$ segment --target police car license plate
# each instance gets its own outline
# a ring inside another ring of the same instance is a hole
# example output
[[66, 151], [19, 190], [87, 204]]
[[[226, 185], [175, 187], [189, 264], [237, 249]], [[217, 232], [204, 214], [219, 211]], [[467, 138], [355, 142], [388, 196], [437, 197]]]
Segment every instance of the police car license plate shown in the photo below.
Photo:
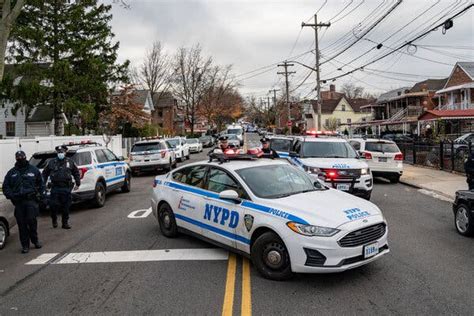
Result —
[[345, 191], [349, 191], [350, 188], [350, 184], [337, 184], [336, 188], [339, 190]]
[[385, 157], [379, 157], [378, 160], [380, 162], [387, 162], [387, 158]]
[[379, 247], [377, 242], [370, 244], [364, 246], [363, 250], [364, 256], [365, 259], [374, 256], [379, 253]]

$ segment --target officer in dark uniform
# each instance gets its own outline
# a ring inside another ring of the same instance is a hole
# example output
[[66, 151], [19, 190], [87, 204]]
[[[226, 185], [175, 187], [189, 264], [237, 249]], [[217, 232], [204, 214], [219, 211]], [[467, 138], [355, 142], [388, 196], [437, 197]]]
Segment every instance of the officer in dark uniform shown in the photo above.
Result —
[[215, 153], [224, 153], [226, 149], [233, 148], [229, 145], [228, 141], [228, 137], [226, 136], [221, 136], [219, 139], [219, 144], [213, 148], [209, 151], [208, 155]]
[[24, 152], [20, 150], [16, 152], [15, 156], [16, 160], [15, 166], [6, 174], [3, 184], [3, 192], [6, 198], [10, 200], [14, 204], [15, 208], [14, 214], [18, 225], [20, 241], [22, 248], [22, 253], [29, 253], [30, 240], [38, 250], [42, 246], [39, 241], [37, 231], [37, 222], [36, 218], [39, 214], [39, 210], [38, 201], [43, 198], [45, 188], [40, 171], [34, 166], [30, 165]]
[[468, 157], [465, 161], [464, 165], [465, 171], [467, 177], [467, 181], [469, 190], [474, 190], [474, 158], [472, 153], [473, 152], [469, 153]]
[[57, 158], [49, 161], [49, 162], [43, 171], [43, 178], [46, 183], [49, 177], [51, 181], [51, 190], [50, 203], [52, 222], [54, 228], [58, 228], [57, 216], [58, 212], [61, 213], [62, 225], [62, 229], [70, 229], [69, 220], [69, 211], [72, 201], [71, 192], [74, 186], [72, 182], [73, 177], [77, 189], [80, 185], [80, 173], [75, 163], [67, 157], [66, 158], [67, 146], [56, 146]]
[[270, 148], [270, 140], [264, 137], [259, 141], [262, 143], [263, 158], [279, 158], [279, 156], [277, 152]]

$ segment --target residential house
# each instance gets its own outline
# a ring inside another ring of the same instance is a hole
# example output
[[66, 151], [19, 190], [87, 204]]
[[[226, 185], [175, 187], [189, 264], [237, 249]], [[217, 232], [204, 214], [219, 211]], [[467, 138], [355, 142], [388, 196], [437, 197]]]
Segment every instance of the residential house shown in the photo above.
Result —
[[436, 91], [436, 95], [439, 100], [439, 110], [461, 110], [474, 108], [474, 62], [457, 62], [454, 67], [444, 86]]
[[[47, 105], [39, 105], [34, 108], [31, 112], [29, 116], [25, 119], [26, 131], [26, 135], [31, 137], [36, 136], [47, 136], [54, 135], [54, 127], [55, 123], [54, 112], [52, 107]], [[63, 124], [61, 124], [60, 129], [64, 129], [64, 125], [65, 124], [68, 124], [68, 120], [65, 114], [62, 112], [62, 120]], [[65, 130], [61, 130], [59, 135], [63, 135]]]
[[22, 107], [15, 111], [15, 103], [10, 100], [4, 100], [0, 108], [0, 138], [13, 137], [22, 137], [26, 136], [26, 129], [25, 120], [27, 116], [26, 109]]
[[133, 100], [134, 104], [138, 104], [142, 106], [143, 107], [143, 111], [151, 115], [154, 110], [154, 103], [151, 94], [150, 90], [133, 90]]
[[166, 92], [162, 93], [156, 93], [153, 97], [153, 101], [155, 109], [152, 113], [152, 124], [158, 126], [163, 129], [166, 133], [177, 134], [182, 134], [184, 131], [184, 115], [182, 109], [178, 106], [178, 102], [171, 92]]

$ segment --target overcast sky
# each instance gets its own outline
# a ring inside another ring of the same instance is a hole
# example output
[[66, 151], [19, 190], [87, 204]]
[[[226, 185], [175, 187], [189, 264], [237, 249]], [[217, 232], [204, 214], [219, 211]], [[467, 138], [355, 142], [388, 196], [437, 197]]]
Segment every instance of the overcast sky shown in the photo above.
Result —
[[[319, 8], [318, 21], [332, 23], [330, 27], [319, 29], [320, 47], [323, 62], [348, 46], [380, 18], [395, 4], [397, 0], [314, 0], [310, 1], [296, 0], [277, 1], [251, 0], [128, 0], [131, 5], [130, 11], [114, 5], [112, 23], [113, 31], [120, 42], [120, 60], [129, 59], [134, 63], [140, 62], [146, 50], [154, 40], [159, 40], [169, 52], [173, 53], [177, 48], [200, 43], [206, 54], [213, 56], [216, 63], [233, 65], [233, 71], [240, 83], [243, 95], [266, 96], [270, 88], [281, 88], [284, 82], [282, 76], [275, 73], [280, 70], [275, 64], [289, 58], [311, 66], [315, 64], [314, 55], [310, 50], [314, 47], [314, 30], [308, 27], [301, 29], [301, 21], [312, 23], [314, 14]], [[416, 43], [420, 46], [410, 48], [410, 53], [405, 49], [367, 67], [367, 71], [360, 71], [335, 81], [337, 87], [348, 81], [364, 87], [368, 91], [379, 93], [395, 88], [412, 85], [425, 79], [447, 77], [456, 61], [474, 61], [474, 8], [455, 20], [454, 26], [443, 35], [441, 28]], [[339, 56], [321, 65], [321, 78], [326, 79], [347, 72], [372, 60], [411, 39], [438, 20], [437, 24], [471, 4], [473, 0], [404, 0], [393, 12], [356, 44]], [[302, 97], [314, 95], [315, 76], [313, 72], [308, 79], [292, 93]], [[296, 72], [290, 79], [290, 88], [294, 88], [301, 84], [310, 71], [296, 64], [291, 70]], [[380, 51], [372, 47], [377, 45], [370, 41], [385, 44]]]

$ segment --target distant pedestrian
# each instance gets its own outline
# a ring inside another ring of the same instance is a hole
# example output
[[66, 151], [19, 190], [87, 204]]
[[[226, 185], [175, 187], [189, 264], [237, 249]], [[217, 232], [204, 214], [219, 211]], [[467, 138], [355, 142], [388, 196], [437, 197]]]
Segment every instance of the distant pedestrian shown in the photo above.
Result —
[[472, 152], [470, 152], [466, 160], [465, 159], [464, 167], [467, 178], [467, 181], [469, 190], [474, 190], [474, 161], [473, 157]]
[[[79, 170], [74, 162], [66, 156], [67, 150], [67, 146], [56, 146], [57, 157], [49, 162], [43, 171], [43, 178], [46, 184], [49, 177], [51, 181], [51, 189], [50, 204], [52, 223], [54, 229], [58, 227], [57, 217], [58, 213], [61, 213], [62, 227], [64, 229], [71, 229], [69, 222], [69, 211], [72, 201], [72, 195], [71, 193], [74, 187], [79, 188], [81, 182]], [[72, 181], [74, 178], [74, 184]]]
[[30, 246], [30, 240], [37, 249], [43, 247], [38, 238], [37, 227], [37, 217], [39, 214], [39, 200], [43, 198], [45, 189], [42, 177], [40, 171], [34, 166], [29, 164], [25, 152], [20, 150], [15, 153], [16, 162], [14, 167], [8, 171], [3, 183], [3, 192], [6, 198], [10, 200], [14, 204], [15, 208], [14, 214], [18, 225], [20, 241], [22, 248], [22, 253], [28, 253]]
[[277, 152], [272, 149], [271, 148], [269, 139], [265, 137], [263, 137], [260, 141], [262, 145], [263, 157], [266, 158], [279, 158], [279, 156]]

